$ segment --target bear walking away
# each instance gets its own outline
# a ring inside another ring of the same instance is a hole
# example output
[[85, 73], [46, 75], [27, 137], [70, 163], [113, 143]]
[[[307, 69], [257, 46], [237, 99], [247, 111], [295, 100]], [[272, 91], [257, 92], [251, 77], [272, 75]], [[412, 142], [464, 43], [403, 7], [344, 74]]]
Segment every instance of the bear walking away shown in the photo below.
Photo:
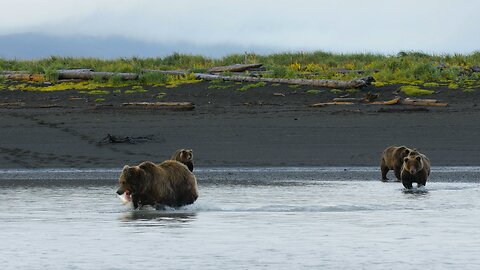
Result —
[[198, 197], [197, 181], [195, 177], [184, 164], [173, 160], [167, 160], [157, 165], [148, 161], [142, 163], [137, 166], [131, 166], [125, 165], [121, 173], [119, 180], [119, 187], [117, 191], [118, 195], [126, 194], [127, 198], [132, 201], [135, 208], [145, 205], [154, 205], [158, 204], [167, 205], [173, 207], [178, 207], [194, 203]]
[[412, 183], [416, 182], [418, 187], [427, 185], [426, 184], [427, 179], [430, 174], [430, 162], [428, 158], [424, 155], [418, 152], [410, 155], [404, 158], [403, 164], [401, 172], [401, 180], [404, 187], [408, 189], [412, 189]]
[[381, 163], [380, 168], [381, 166], [382, 181], [390, 180], [386, 176], [389, 170], [393, 170], [396, 177], [399, 182], [401, 179], [400, 175], [403, 163], [403, 159], [408, 156], [412, 153], [416, 153], [416, 149], [411, 149], [405, 146], [390, 146], [383, 151], [383, 154], [381, 159]]
[[179, 149], [172, 155], [173, 156], [169, 159], [178, 161], [186, 165], [191, 172], [193, 172], [194, 167], [193, 160], [193, 150], [189, 149]]

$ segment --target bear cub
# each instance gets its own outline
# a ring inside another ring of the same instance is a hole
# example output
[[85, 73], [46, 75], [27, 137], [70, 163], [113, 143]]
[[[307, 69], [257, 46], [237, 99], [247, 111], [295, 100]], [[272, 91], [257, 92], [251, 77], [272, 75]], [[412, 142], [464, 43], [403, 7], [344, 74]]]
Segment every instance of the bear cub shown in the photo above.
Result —
[[407, 157], [404, 158], [402, 167], [401, 172], [401, 180], [404, 187], [408, 189], [412, 189], [412, 183], [416, 182], [418, 187], [425, 186], [427, 179], [430, 174], [430, 162], [428, 158], [424, 155], [418, 152], [414, 153], [416, 154], [411, 154]]
[[193, 150], [191, 149], [179, 149], [172, 155], [173, 156], [169, 159], [178, 161], [186, 165], [191, 172], [193, 172], [194, 167], [193, 160]]

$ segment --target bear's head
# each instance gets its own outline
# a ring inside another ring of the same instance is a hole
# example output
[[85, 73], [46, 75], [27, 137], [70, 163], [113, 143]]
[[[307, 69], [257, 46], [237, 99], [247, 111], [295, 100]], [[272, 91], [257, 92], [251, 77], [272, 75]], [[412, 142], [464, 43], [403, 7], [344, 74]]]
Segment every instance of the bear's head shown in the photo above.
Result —
[[193, 150], [189, 149], [182, 149], [180, 155], [180, 159], [185, 162], [190, 161], [192, 161], [193, 157]]
[[141, 191], [146, 174], [145, 171], [138, 166], [131, 166], [125, 165], [122, 170], [121, 174], [119, 178], [119, 187], [116, 193], [121, 196], [124, 192], [128, 197], [132, 194], [139, 193]]
[[416, 149], [411, 149], [405, 146], [402, 146], [397, 149], [401, 152], [399, 152], [401, 157], [402, 158], [412, 155], [418, 155], [418, 151], [417, 153]]
[[421, 156], [417, 155], [411, 155], [409, 156], [404, 158], [404, 163], [403, 165], [405, 170], [407, 170], [410, 174], [415, 175], [415, 174], [423, 169], [423, 162]]

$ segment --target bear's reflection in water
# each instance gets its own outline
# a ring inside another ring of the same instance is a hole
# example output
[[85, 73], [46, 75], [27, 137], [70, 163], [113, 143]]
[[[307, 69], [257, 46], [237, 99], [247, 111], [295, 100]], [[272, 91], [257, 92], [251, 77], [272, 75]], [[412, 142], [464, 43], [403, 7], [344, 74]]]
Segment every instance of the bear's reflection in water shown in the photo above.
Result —
[[167, 206], [161, 205], [156, 205], [155, 208], [149, 206], [127, 212], [123, 215], [122, 220], [125, 221], [160, 221], [156, 224], [150, 222], [149, 225], [160, 225], [166, 223], [184, 223], [192, 221], [196, 219], [196, 213], [191, 210], [179, 208], [172, 208]]

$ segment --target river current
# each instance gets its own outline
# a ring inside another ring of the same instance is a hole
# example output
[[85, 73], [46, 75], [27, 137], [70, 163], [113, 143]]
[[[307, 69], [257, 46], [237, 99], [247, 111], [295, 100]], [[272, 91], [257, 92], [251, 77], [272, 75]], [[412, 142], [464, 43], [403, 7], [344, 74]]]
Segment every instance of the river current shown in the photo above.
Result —
[[456, 167], [434, 168], [425, 188], [408, 191], [398, 182], [381, 183], [379, 168], [355, 168], [221, 168], [199, 169], [195, 172], [198, 179], [200, 198], [192, 205], [176, 209], [156, 210], [152, 209], [132, 210], [131, 206], [122, 204], [115, 194], [117, 178], [120, 172], [114, 169], [77, 170], [73, 169], [29, 170], [0, 170], [0, 186], [2, 193], [0, 204], [0, 263], [4, 269], [282, 269], [480, 269], [480, 184], [478, 167]]

